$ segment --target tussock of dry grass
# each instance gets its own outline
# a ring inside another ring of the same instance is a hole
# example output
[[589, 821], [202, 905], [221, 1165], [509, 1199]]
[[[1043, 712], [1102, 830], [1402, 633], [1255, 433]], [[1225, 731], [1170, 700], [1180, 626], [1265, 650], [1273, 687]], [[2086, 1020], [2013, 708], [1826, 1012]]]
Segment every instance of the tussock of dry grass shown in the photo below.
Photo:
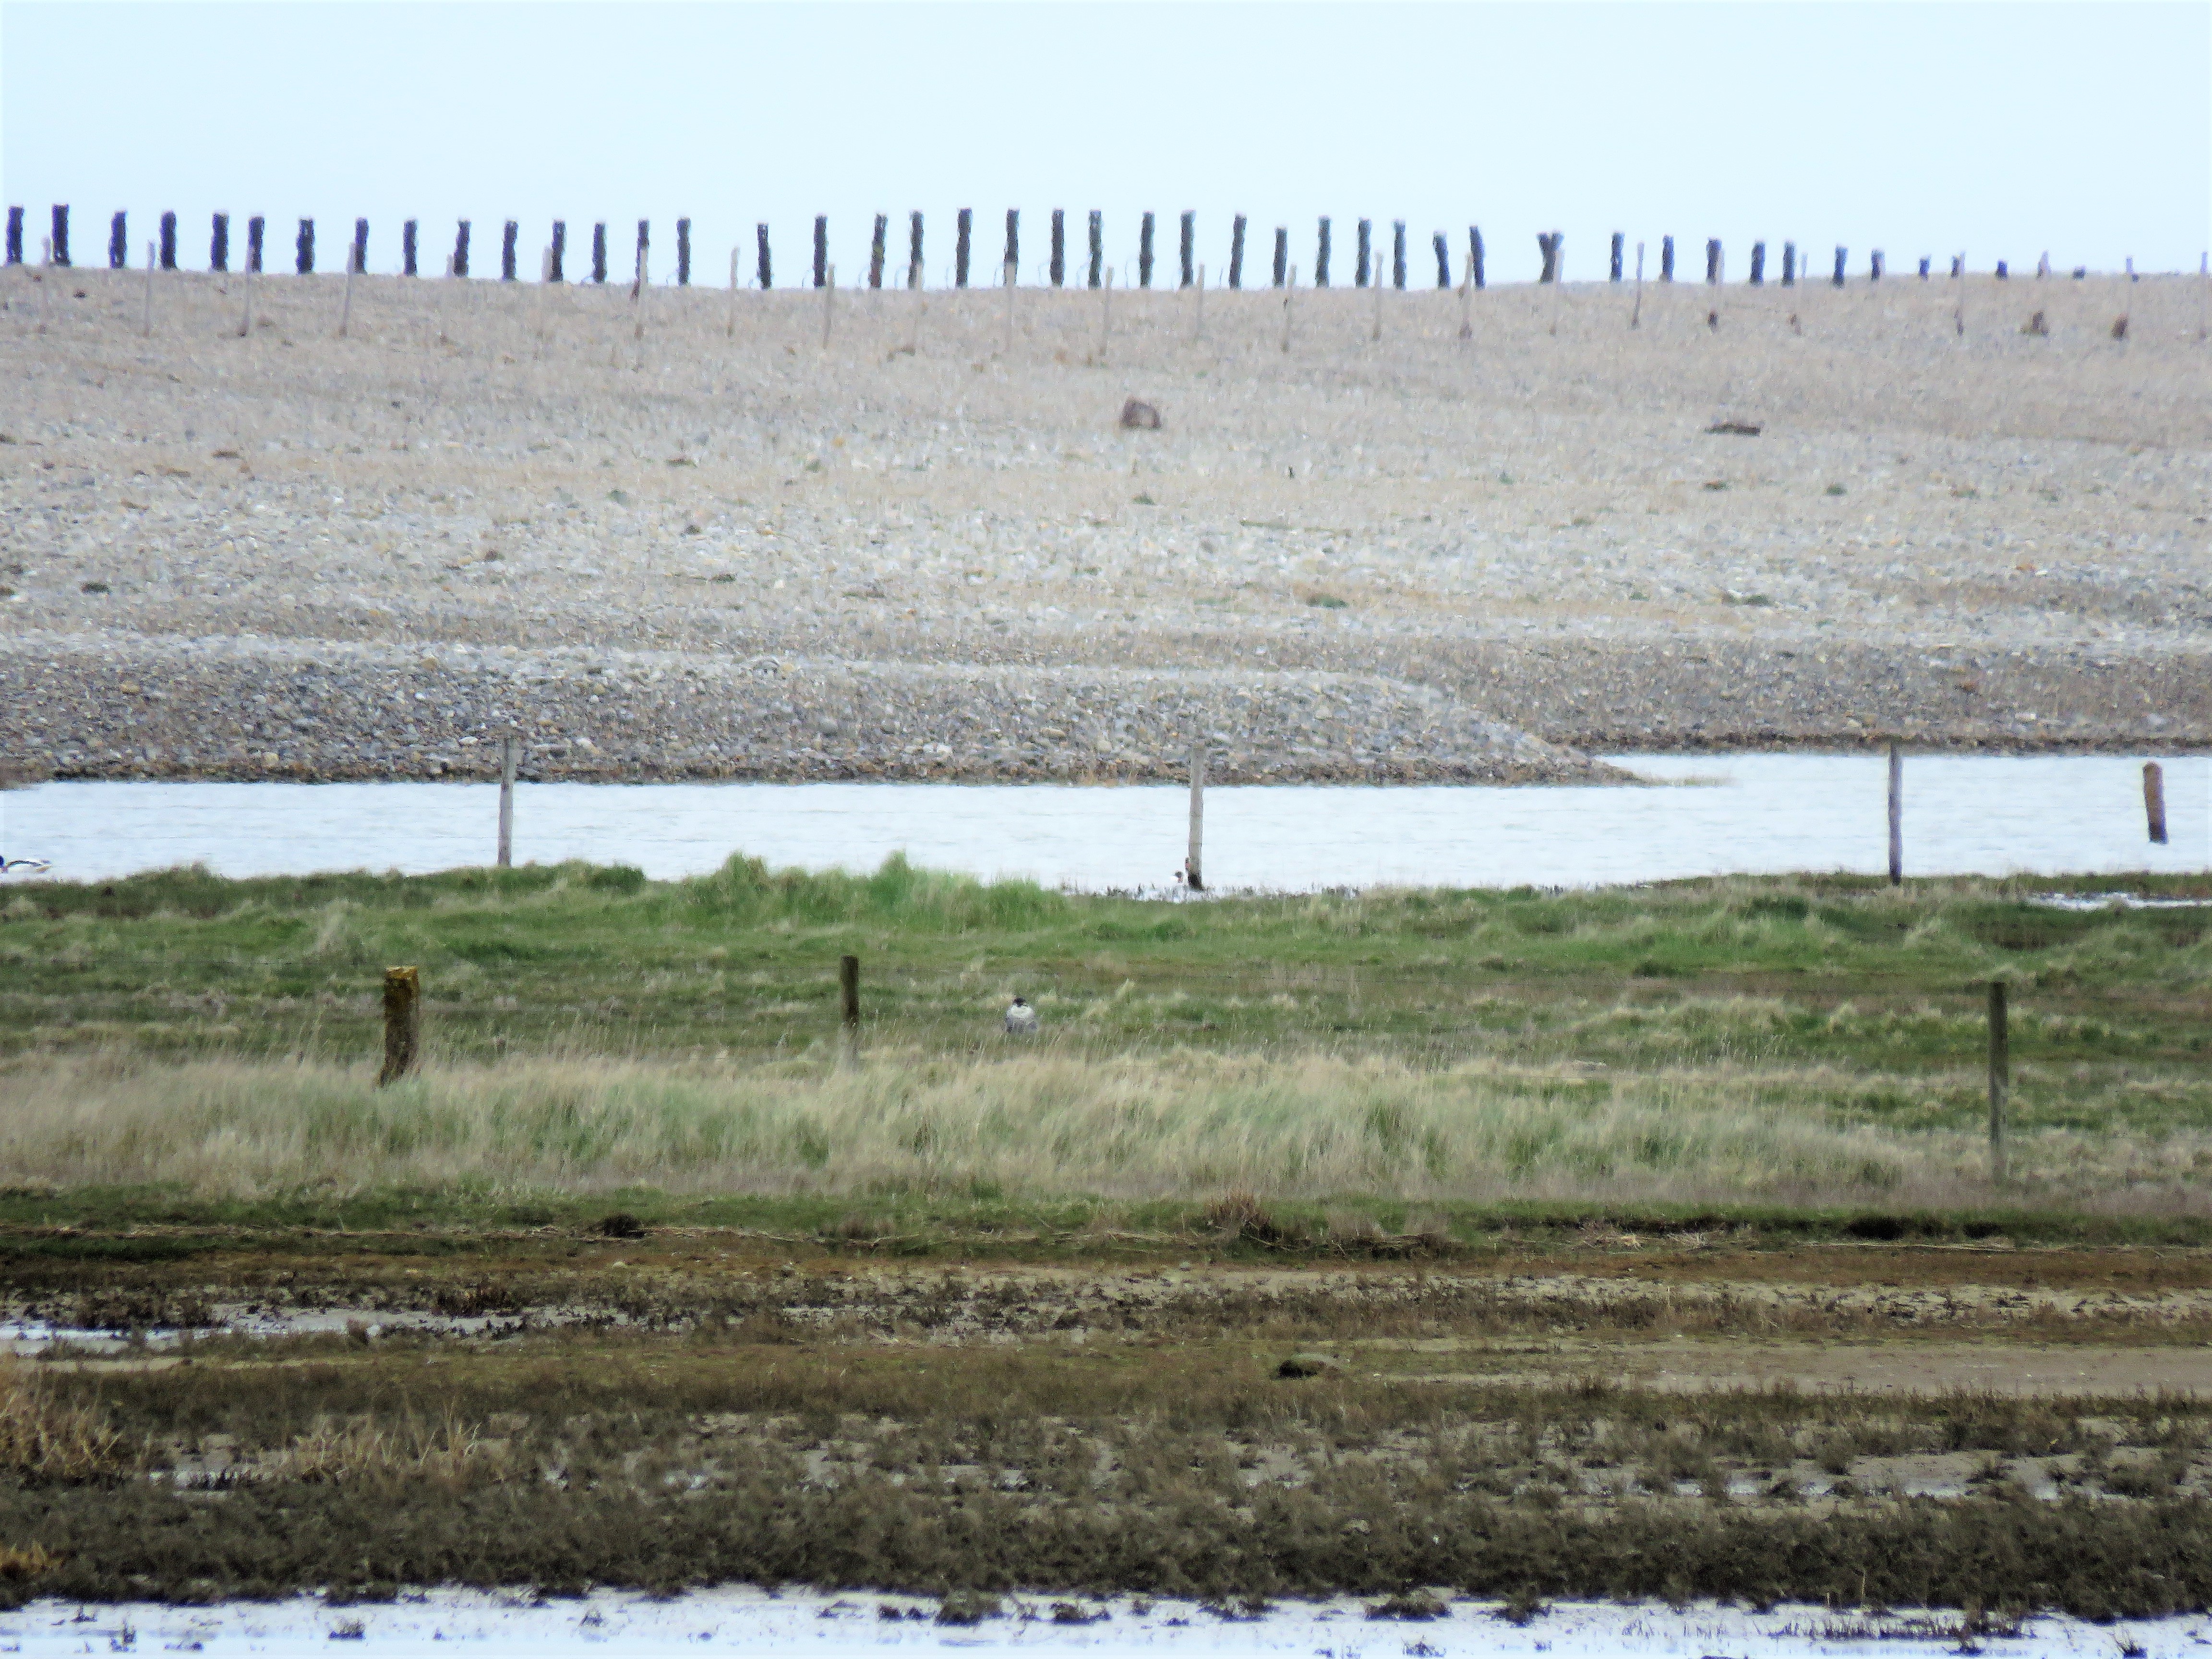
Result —
[[[1776, 1103], [1780, 1079], [1733, 1067], [1607, 1077], [1601, 1067], [1516, 1067], [1484, 1060], [1426, 1071], [1385, 1059], [1179, 1052], [1106, 1058], [1048, 1051], [980, 1060], [881, 1055], [849, 1072], [798, 1065], [693, 1067], [637, 1061], [539, 1058], [438, 1068], [392, 1089], [377, 1090], [371, 1070], [317, 1061], [201, 1060], [175, 1065], [76, 1056], [17, 1070], [0, 1137], [0, 1180], [18, 1183], [172, 1183], [207, 1197], [404, 1187], [572, 1192], [645, 1185], [672, 1192], [863, 1194], [891, 1191], [1134, 1199], [1203, 1198], [1230, 1190], [1281, 1199], [1363, 1194], [1422, 1200], [1498, 1196], [1933, 1201], [1984, 1188], [1983, 1146], [1974, 1134], [1840, 1125], [1813, 1109]], [[2183, 1185], [2208, 1150], [2192, 1139], [2152, 1146], [2053, 1132], [2022, 1138], [2014, 1154], [2026, 1188], [2069, 1195]]]

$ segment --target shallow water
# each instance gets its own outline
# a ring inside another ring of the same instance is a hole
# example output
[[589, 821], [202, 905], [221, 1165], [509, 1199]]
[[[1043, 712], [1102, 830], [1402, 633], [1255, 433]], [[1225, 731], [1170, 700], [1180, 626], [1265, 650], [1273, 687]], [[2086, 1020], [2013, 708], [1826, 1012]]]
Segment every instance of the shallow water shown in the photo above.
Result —
[[[45, 1659], [100, 1650], [190, 1650], [329, 1657], [331, 1640], [357, 1640], [380, 1653], [452, 1653], [453, 1645], [528, 1647], [532, 1659], [605, 1652], [768, 1647], [808, 1655], [961, 1650], [1005, 1653], [1328, 1656], [1332, 1659], [1397, 1659], [1401, 1654], [1598, 1659], [1606, 1655], [1676, 1659], [1716, 1655], [1812, 1656], [1879, 1650], [1888, 1659], [1931, 1659], [1963, 1651], [1956, 1613], [1876, 1616], [1786, 1604], [1764, 1614], [1696, 1603], [1679, 1612], [1662, 1606], [1559, 1602], [1519, 1625], [1498, 1616], [1498, 1603], [1468, 1601], [1419, 1623], [1370, 1620], [1358, 1600], [1283, 1604], [1257, 1618], [1222, 1618], [1188, 1601], [1068, 1599], [1056, 1605], [1107, 1617], [1087, 1624], [1054, 1623], [1052, 1595], [1004, 1597], [1002, 1614], [963, 1628], [933, 1624], [934, 1602], [900, 1595], [768, 1592], [732, 1587], [662, 1598], [605, 1591], [571, 1600], [443, 1589], [404, 1596], [395, 1603], [331, 1607], [308, 1598], [185, 1607], [143, 1603], [90, 1607], [40, 1601], [0, 1618], [0, 1647]], [[2002, 1648], [2008, 1659], [2108, 1659], [2131, 1648], [2159, 1659], [2201, 1648], [2210, 1632], [2197, 1616], [2096, 1625], [2058, 1616], [2034, 1618]]]
[[[1617, 757], [1663, 788], [1270, 786], [1212, 788], [1206, 797], [1204, 868], [1212, 888], [1293, 890], [1382, 884], [1588, 885], [1735, 872], [1882, 871], [1886, 866], [1886, 762], [1878, 754]], [[546, 783], [517, 787], [515, 856], [522, 863], [577, 860], [634, 865], [656, 878], [701, 873], [740, 851], [781, 866], [868, 870], [901, 849], [917, 865], [1089, 890], [1163, 888], [1184, 855], [1188, 793], [1175, 787]], [[87, 880], [197, 861], [230, 877], [360, 868], [416, 872], [489, 863], [495, 848], [496, 787], [489, 784], [56, 782], [0, 795], [0, 852], [51, 860], [53, 878]], [[2203, 870], [2212, 864], [2212, 757], [2165, 760], [2170, 844], [2147, 842], [2139, 759], [2129, 757], [1929, 756], [1906, 761], [1905, 856], [1908, 874]]]

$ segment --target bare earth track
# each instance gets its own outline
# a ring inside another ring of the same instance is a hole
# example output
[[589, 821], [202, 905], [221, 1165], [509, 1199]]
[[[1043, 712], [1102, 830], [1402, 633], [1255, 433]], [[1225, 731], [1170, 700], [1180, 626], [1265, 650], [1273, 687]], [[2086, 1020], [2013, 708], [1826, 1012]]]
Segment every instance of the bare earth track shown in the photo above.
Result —
[[[1633, 332], [1624, 288], [1498, 289], [1475, 295], [1464, 343], [1457, 295], [1425, 291], [1370, 295], [1300, 292], [1285, 351], [1279, 295], [1209, 293], [1201, 339], [1190, 295], [1116, 295], [1103, 340], [1097, 295], [1027, 290], [1003, 293], [840, 295], [827, 348], [819, 295], [652, 289], [640, 314], [619, 289], [362, 279], [341, 340], [337, 277], [263, 279], [245, 340], [239, 279], [165, 274], [143, 337], [141, 276], [16, 269], [0, 274], [0, 766], [40, 776], [373, 777], [482, 774], [486, 738], [516, 723], [545, 775], [1135, 779], [1170, 775], [1201, 736], [1227, 779], [1586, 779], [1592, 749], [1850, 744], [1893, 732], [1939, 746], [2174, 748], [2212, 741], [2211, 375], [2197, 278], [1966, 283], [1934, 281], [1792, 288], [1650, 287]], [[1163, 411], [1160, 431], [1117, 427], [1129, 396]]]

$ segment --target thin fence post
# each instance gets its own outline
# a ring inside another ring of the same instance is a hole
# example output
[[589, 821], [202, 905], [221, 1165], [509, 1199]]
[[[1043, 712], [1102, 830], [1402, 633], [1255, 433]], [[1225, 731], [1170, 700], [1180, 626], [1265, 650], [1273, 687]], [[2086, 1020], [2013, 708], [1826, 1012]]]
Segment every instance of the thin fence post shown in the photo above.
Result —
[[213, 272], [227, 274], [228, 266], [229, 232], [228, 214], [217, 213], [212, 216], [210, 228], [210, 269]]
[[1052, 288], [1060, 289], [1065, 286], [1066, 266], [1065, 210], [1057, 208], [1052, 210], [1050, 224], [1048, 278]]
[[1432, 249], [1436, 261], [1437, 274], [1437, 288], [1447, 291], [1451, 286], [1450, 277], [1449, 245], [1444, 234], [1439, 231], [1432, 234]]
[[2168, 842], [2167, 821], [2163, 787], [2162, 767], [2157, 762], [2144, 763], [2142, 770], [2142, 782], [2148, 839], [2151, 842], [2163, 845]]
[[507, 221], [502, 223], [501, 280], [505, 283], [517, 281], [519, 243], [519, 222]]
[[1752, 251], [1748, 281], [1752, 287], [1764, 286], [1766, 244], [1762, 240], [1754, 242]]
[[1902, 799], [1903, 755], [1900, 743], [1891, 741], [1887, 753], [1887, 836], [1888, 877], [1891, 886], [1901, 886], [1903, 866], [1902, 828]]
[[1473, 285], [1479, 291], [1486, 286], [1485, 249], [1482, 237], [1479, 227], [1470, 225], [1469, 229], [1469, 253], [1471, 260]]
[[1146, 289], [1151, 289], [1154, 259], [1155, 214], [1148, 210], [1141, 215], [1138, 265], [1140, 288]]
[[420, 970], [415, 966], [395, 966], [386, 969], [383, 981], [384, 1060], [377, 1081], [380, 1087], [398, 1081], [415, 1069], [419, 1060], [420, 1035]]
[[1783, 287], [1794, 287], [1797, 280], [1797, 251], [1795, 242], [1785, 240], [1783, 252], [1783, 271], [1781, 282]]
[[604, 285], [607, 280], [608, 268], [608, 256], [606, 227], [604, 222], [598, 222], [594, 223], [592, 246], [592, 282], [597, 285]]
[[1232, 218], [1232, 232], [1228, 286], [1233, 290], [1241, 289], [1243, 257], [1247, 225], [1246, 216], [1238, 213]]
[[1006, 214], [1005, 242], [1002, 265], [1018, 267], [1019, 228], [1018, 209], [1008, 208]]
[[924, 219], [921, 211], [913, 210], [909, 216], [909, 254], [907, 286], [911, 290], [920, 291], [923, 284], [924, 269]]
[[1279, 290], [1285, 285], [1288, 265], [1288, 232], [1285, 227], [1278, 227], [1274, 239], [1271, 279], [1271, 285]]
[[679, 217], [676, 223], [677, 243], [677, 283], [679, 287], [690, 287], [691, 255], [690, 242], [691, 220], [688, 217]]
[[963, 208], [957, 210], [956, 223], [955, 288], [964, 289], [969, 285], [972, 231], [972, 209]]
[[1608, 272], [1608, 281], [1616, 284], [1624, 281], [1625, 235], [1621, 233], [1617, 232], [1611, 234]]
[[1355, 288], [1366, 288], [1370, 281], [1372, 227], [1370, 219], [1360, 218], [1356, 223], [1356, 258]]
[[177, 215], [173, 211], [165, 211], [160, 218], [161, 268], [165, 270], [174, 270], [177, 267]]
[[456, 240], [450, 275], [455, 277], [465, 279], [470, 276], [470, 259], [469, 255], [471, 226], [470, 220], [457, 221]]
[[812, 278], [814, 286], [818, 289], [825, 287], [830, 280], [828, 258], [826, 216], [817, 215], [814, 222]]
[[860, 962], [857, 955], [842, 955], [839, 963], [840, 1026], [839, 1063], [847, 1066], [856, 1064], [859, 1057], [860, 1018]]
[[561, 284], [565, 281], [566, 221], [556, 220], [552, 222], [550, 246], [550, 258], [547, 263], [546, 281], [553, 284]]
[[764, 291], [772, 288], [772, 266], [769, 226], [763, 222], [756, 225], [756, 244], [757, 256], [756, 276], [758, 287]]
[[1103, 212], [1093, 209], [1088, 212], [1088, 286], [1093, 289], [1101, 289], [1103, 264]]
[[1188, 851], [1185, 866], [1185, 884], [1191, 891], [1205, 891], [1202, 872], [1202, 842], [1206, 755], [1203, 741], [1194, 743], [1191, 752]]
[[1325, 289], [1330, 286], [1331, 228], [1329, 217], [1323, 216], [1319, 218], [1317, 228], [1316, 256], [1314, 269], [1314, 287]]
[[403, 254], [403, 276], [414, 278], [418, 273], [418, 222], [411, 219], [403, 223], [402, 251]]
[[496, 868], [505, 869], [512, 867], [514, 791], [516, 777], [518, 741], [512, 734], [501, 738], [500, 786], [496, 853]]
[[1407, 242], [1405, 221], [1393, 221], [1392, 286], [1400, 290], [1404, 290], [1407, 280]]
[[1988, 1084], [1990, 1172], [1992, 1185], [2002, 1186], [2008, 1177], [2006, 1138], [2008, 1099], [2009, 1088], [2008, 1020], [2007, 985], [2003, 980], [1991, 980], [1988, 985]]
[[1184, 289], [1192, 288], [1194, 279], [1194, 211], [1186, 210], [1180, 215], [1179, 245], [1179, 286]]
[[888, 216], [883, 214], [874, 216], [868, 271], [868, 287], [872, 290], [881, 290], [886, 257]]
[[1671, 234], [1662, 237], [1660, 272], [1657, 280], [1662, 283], [1671, 284], [1674, 281], [1675, 260], [1674, 239]]

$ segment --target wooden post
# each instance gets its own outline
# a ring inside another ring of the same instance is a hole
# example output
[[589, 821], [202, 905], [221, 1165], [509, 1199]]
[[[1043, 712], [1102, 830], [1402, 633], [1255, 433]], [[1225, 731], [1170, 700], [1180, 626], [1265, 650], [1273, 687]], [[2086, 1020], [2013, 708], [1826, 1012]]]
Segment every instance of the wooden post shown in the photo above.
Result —
[[823, 349], [829, 350], [831, 342], [834, 301], [836, 289], [836, 266], [830, 264], [824, 267], [825, 280], [823, 284]]
[[1994, 979], [1988, 983], [1988, 1086], [1991, 1184], [2002, 1187], [2007, 1180], [2006, 1114], [2009, 1085], [2008, 1001], [2006, 981]]
[[817, 215], [814, 220], [812, 273], [814, 284], [817, 289], [834, 284], [834, 278], [830, 276], [828, 258], [826, 216]]
[[150, 338], [152, 317], [154, 283], [158, 254], [156, 244], [149, 240], [147, 244], [147, 256], [143, 334]]
[[911, 210], [909, 216], [909, 253], [907, 285], [909, 290], [919, 291], [923, 287], [924, 259], [924, 221], [922, 212]]
[[1232, 289], [1241, 289], [1247, 219], [1243, 214], [1237, 214], [1232, 218], [1232, 233], [1228, 285]]
[[496, 862], [496, 868], [511, 868], [512, 863], [514, 788], [516, 778], [518, 741], [513, 735], [502, 737], [501, 745]]
[[972, 209], [963, 208], [957, 210], [956, 223], [955, 288], [964, 289], [968, 286], [972, 231]]
[[1194, 744], [1191, 759], [1188, 854], [1185, 867], [1187, 887], [1193, 891], [1204, 891], [1202, 872], [1202, 837], [1205, 772], [1205, 748], [1202, 741]]
[[1635, 301], [1632, 308], [1631, 325], [1632, 329], [1640, 329], [1640, 313], [1644, 276], [1645, 244], [1639, 240], [1637, 247]]
[[1065, 285], [1066, 264], [1065, 210], [1057, 208], [1052, 210], [1050, 224], [1048, 278], [1052, 288], [1060, 289]]
[[420, 1032], [420, 979], [418, 968], [412, 966], [387, 967], [383, 980], [384, 1059], [378, 1079], [379, 1087], [387, 1085], [410, 1073], [418, 1063]]
[[1148, 210], [1141, 215], [1138, 265], [1140, 288], [1146, 289], [1151, 289], [1154, 259], [1155, 214]]
[[1887, 766], [1887, 836], [1889, 881], [1893, 887], [1901, 885], [1903, 865], [1902, 850], [1902, 795], [1903, 756], [1900, 744], [1893, 740], [1888, 746]]
[[1192, 287], [1194, 280], [1194, 212], [1187, 210], [1181, 214], [1179, 241], [1179, 270], [1180, 286], [1186, 289]]
[[868, 286], [872, 290], [878, 290], [882, 288], [886, 254], [888, 216], [878, 213], [874, 218], [868, 272]]
[[840, 1062], [848, 1066], [856, 1063], [859, 1056], [860, 1014], [860, 961], [856, 955], [841, 955], [839, 965], [841, 1022]]
[[2162, 769], [2159, 763], [2150, 762], [2144, 764], [2142, 770], [2142, 784], [2149, 842], [2163, 845], [2168, 842], [2167, 823], [2163, 788]]

